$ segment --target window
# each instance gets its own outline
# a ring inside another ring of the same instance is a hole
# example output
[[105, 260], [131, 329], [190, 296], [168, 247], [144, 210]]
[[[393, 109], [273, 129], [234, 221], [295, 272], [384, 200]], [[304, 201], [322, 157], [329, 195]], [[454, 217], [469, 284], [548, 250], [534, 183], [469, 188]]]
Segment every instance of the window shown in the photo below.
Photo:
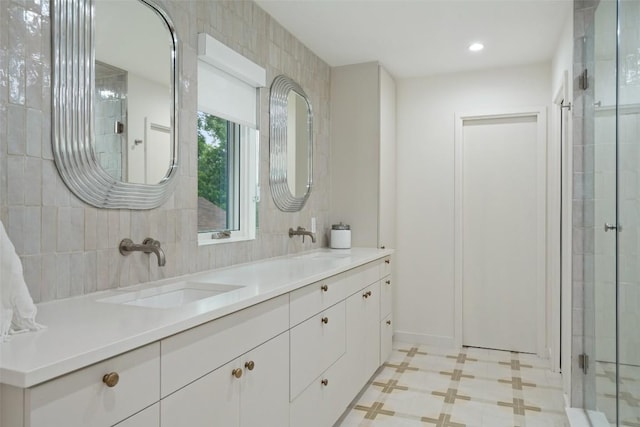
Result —
[[197, 138], [198, 142], [198, 244], [212, 244], [254, 239], [257, 220], [257, 205], [259, 196], [258, 175], [258, 153], [259, 139], [257, 106], [258, 88], [264, 86], [266, 71], [206, 34], [199, 34]]
[[198, 228], [200, 244], [255, 239], [257, 191], [257, 131], [202, 111], [198, 113]]

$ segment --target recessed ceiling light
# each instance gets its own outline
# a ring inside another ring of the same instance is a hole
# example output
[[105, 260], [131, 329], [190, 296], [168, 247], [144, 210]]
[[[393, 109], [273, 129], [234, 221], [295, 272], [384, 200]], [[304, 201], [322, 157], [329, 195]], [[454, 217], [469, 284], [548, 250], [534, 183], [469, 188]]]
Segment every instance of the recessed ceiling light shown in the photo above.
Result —
[[477, 52], [482, 50], [484, 49], [484, 45], [481, 43], [477, 43], [473, 43], [470, 45], [469, 45], [468, 49], [473, 52]]

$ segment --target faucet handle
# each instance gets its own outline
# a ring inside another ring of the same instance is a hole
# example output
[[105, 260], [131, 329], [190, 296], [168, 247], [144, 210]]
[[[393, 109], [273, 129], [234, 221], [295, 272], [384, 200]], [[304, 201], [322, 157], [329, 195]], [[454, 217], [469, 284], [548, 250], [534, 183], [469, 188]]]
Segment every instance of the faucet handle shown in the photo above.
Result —
[[146, 246], [151, 246], [160, 247], [161, 245], [161, 243], [157, 240], [150, 237], [148, 237], [143, 240], [142, 244]]

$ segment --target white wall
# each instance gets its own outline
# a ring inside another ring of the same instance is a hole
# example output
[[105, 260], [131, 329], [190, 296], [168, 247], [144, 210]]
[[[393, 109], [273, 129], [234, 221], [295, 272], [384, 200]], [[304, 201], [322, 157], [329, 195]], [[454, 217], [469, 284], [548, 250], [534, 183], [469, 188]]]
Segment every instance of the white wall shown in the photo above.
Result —
[[[127, 135], [128, 182], [146, 183], [145, 170], [145, 144], [148, 144], [147, 150], [148, 162], [161, 163], [166, 166], [162, 169], [167, 172], [172, 158], [167, 150], [157, 150], [152, 140], [145, 141], [145, 118], [155, 124], [170, 127], [170, 103], [171, 95], [170, 88], [132, 73], [128, 73], [128, 100]], [[149, 184], [158, 182], [165, 176], [162, 175]], [[135, 140], [142, 140], [143, 144], [135, 145]]]
[[[566, 114], [565, 132], [566, 140], [563, 148], [555, 145], [557, 149], [562, 149], [563, 186], [562, 219], [563, 224], [562, 231], [563, 246], [562, 251], [562, 293], [560, 326], [562, 331], [561, 342], [561, 369], [563, 373], [563, 390], [570, 402], [571, 384], [572, 314], [573, 310], [571, 264], [572, 256], [572, 229], [571, 225], [572, 215], [572, 174], [573, 166], [572, 162], [573, 154], [572, 132], [573, 126], [571, 119], [572, 114]], [[573, 14], [570, 14], [565, 23], [551, 66], [552, 75], [551, 79], [552, 89], [550, 96], [553, 102], [565, 83], [564, 91], [567, 96], [564, 103], [573, 103]], [[557, 107], [554, 106], [550, 121], [551, 127], [550, 144], [558, 144], [558, 122]], [[554, 304], [549, 304], [553, 311], [559, 308]], [[557, 288], [551, 290], [557, 293]], [[579, 308], [583, 304], [579, 302]], [[567, 77], [565, 82], [565, 72]]]
[[520, 107], [550, 106], [551, 76], [549, 63], [512, 68], [488, 70], [401, 80], [397, 80], [397, 151], [398, 177], [397, 258], [396, 339], [453, 347], [454, 333], [454, 116], [456, 112], [471, 113]]

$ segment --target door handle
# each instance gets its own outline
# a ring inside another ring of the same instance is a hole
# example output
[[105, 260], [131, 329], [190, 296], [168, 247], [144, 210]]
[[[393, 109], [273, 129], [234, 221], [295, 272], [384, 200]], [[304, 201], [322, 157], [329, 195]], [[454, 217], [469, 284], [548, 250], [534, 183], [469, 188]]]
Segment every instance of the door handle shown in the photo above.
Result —
[[605, 223], [604, 226], [604, 231], [607, 232], [611, 230], [616, 230], [618, 229], [617, 225], [609, 223]]

